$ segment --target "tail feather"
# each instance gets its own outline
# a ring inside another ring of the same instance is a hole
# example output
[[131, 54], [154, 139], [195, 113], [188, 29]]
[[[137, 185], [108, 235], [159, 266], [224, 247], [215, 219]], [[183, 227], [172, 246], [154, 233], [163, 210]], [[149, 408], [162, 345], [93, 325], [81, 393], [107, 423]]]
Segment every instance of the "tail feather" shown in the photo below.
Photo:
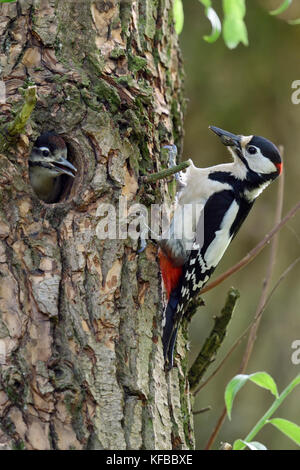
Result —
[[178, 330], [178, 326], [175, 322], [175, 318], [180, 297], [180, 292], [181, 280], [183, 269], [183, 265], [175, 266], [170, 258], [161, 250], [159, 252], [159, 258], [161, 270], [165, 288], [167, 292], [168, 302], [165, 312], [165, 324], [163, 332], [163, 339], [162, 337], [163, 344], [164, 356], [167, 367], [170, 370], [173, 366], [173, 357], [177, 334]]
[[178, 304], [179, 300], [178, 290], [174, 289], [170, 294], [169, 300], [166, 308], [165, 315], [165, 323], [162, 340], [163, 344], [164, 357], [169, 369], [173, 368], [173, 357], [175, 344], [178, 330], [178, 326], [174, 322]]

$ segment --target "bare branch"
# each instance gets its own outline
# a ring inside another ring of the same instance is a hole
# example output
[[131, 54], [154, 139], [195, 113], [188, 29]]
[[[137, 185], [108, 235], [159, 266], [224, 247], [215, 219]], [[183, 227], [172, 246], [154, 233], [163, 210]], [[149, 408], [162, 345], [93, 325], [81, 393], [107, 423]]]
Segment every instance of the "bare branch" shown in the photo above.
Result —
[[216, 425], [205, 447], [205, 450], [210, 450], [221, 427], [224, 421], [227, 412], [226, 407], [224, 407]]
[[188, 378], [190, 385], [191, 394], [199, 384], [202, 377], [213, 360], [225, 337], [228, 325], [233, 313], [237, 300], [240, 296], [238, 291], [232, 287], [228, 293], [225, 305], [221, 311], [221, 315], [216, 317], [214, 325], [211, 331], [196, 359], [191, 367], [189, 371]]
[[206, 407], [196, 411], [193, 411], [193, 415], [195, 416], [196, 415], [201, 414], [205, 412], [209, 411], [213, 408], [210, 406], [208, 406]]
[[36, 85], [27, 87], [24, 92], [24, 103], [20, 111], [16, 116], [14, 120], [8, 125], [8, 133], [11, 137], [19, 134], [23, 131], [28, 120], [35, 106], [37, 99], [37, 89]]
[[30, 86], [24, 90], [24, 102], [21, 109], [17, 114], [13, 121], [12, 121], [0, 129], [0, 147], [1, 151], [5, 151], [11, 144], [11, 143], [15, 141], [16, 137], [24, 131], [27, 122], [35, 107], [37, 99], [37, 88], [34, 84], [34, 86]]
[[190, 166], [190, 162], [188, 161], [184, 161], [177, 165], [160, 171], [156, 173], [150, 174], [146, 176], [142, 176], [141, 179], [142, 182], [151, 183], [158, 181], [158, 180], [166, 178], [183, 170], [189, 167]]

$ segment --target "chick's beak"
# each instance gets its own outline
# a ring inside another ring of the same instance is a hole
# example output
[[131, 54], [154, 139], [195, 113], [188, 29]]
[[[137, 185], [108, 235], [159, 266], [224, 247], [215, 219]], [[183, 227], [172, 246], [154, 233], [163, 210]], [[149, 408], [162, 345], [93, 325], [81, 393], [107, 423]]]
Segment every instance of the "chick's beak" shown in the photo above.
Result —
[[219, 136], [221, 141], [225, 146], [236, 147], [240, 148], [241, 141], [241, 137], [240, 135], [236, 135], [224, 130], [214, 126], [209, 126], [209, 130], [210, 128], [215, 134]]
[[66, 159], [64, 157], [60, 156], [57, 160], [54, 160], [51, 164], [54, 168], [60, 171], [60, 173], [62, 173], [70, 176], [74, 178], [76, 176], [77, 170], [72, 163], [71, 163]]

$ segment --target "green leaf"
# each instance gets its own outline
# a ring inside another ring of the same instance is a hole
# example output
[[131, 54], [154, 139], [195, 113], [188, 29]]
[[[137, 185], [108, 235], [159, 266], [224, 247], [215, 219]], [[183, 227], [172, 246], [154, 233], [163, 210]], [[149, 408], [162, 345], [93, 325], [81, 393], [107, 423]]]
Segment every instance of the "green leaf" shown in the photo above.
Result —
[[277, 398], [279, 396], [276, 384], [274, 380], [270, 375], [265, 372], [259, 372], [252, 374], [248, 377], [251, 381], [259, 386], [268, 390]]
[[10, 3], [14, 1], [17, 1], [15, 0], [0, 0], [0, 3]]
[[270, 375], [265, 372], [258, 372], [248, 375], [244, 374], [240, 374], [234, 377], [228, 384], [225, 390], [225, 403], [229, 419], [231, 419], [231, 412], [233, 404], [235, 397], [238, 392], [248, 380], [249, 380], [263, 388], [268, 389], [274, 396], [278, 397], [277, 387], [273, 379]]
[[182, 0], [174, 0], [173, 9], [173, 13], [175, 25], [175, 30], [178, 35], [182, 32], [184, 21], [184, 14]]
[[288, 9], [291, 4], [293, 0], [284, 0], [280, 7], [277, 8], [277, 9], [270, 11], [270, 14], [273, 15], [278, 15], [282, 13], [287, 9]]
[[240, 440], [236, 440], [233, 445], [233, 450], [240, 450], [246, 446], [251, 450], [267, 450], [267, 449], [263, 444], [256, 441], [248, 442], [244, 440], [238, 439]]
[[210, 35], [206, 35], [202, 38], [208, 42], [212, 43], [216, 41], [219, 37], [221, 33], [221, 22], [217, 14], [213, 8], [208, 8], [206, 11], [206, 15], [212, 26], [212, 31]]
[[266, 422], [270, 423], [278, 429], [292, 440], [299, 446], [300, 446], [300, 426], [288, 420], [280, 418], [274, 418], [269, 420]]
[[237, 393], [243, 386], [247, 381], [249, 376], [244, 374], [240, 374], [236, 376], [227, 384], [225, 391], [225, 403], [229, 419], [231, 419], [231, 413], [233, 402]]
[[[291, 5], [293, 0], [285, 0], [280, 7], [270, 12], [271, 15], [278, 15], [282, 13], [287, 9], [288, 9], [290, 5]], [[292, 20], [288, 20], [287, 23], [291, 25], [299, 25], [300, 23], [300, 18], [299, 18]]]
[[222, 25], [221, 27], [221, 22], [216, 12], [212, 7], [211, 4], [211, 0], [198, 0], [204, 5], [205, 9], [205, 14], [208, 19], [210, 22], [212, 27], [212, 31], [210, 35], [206, 35], [203, 37], [206, 42], [212, 43], [216, 41], [219, 37], [221, 33]]
[[246, 7], [245, 0], [223, 0], [223, 6], [224, 14], [227, 16], [235, 16], [239, 17], [244, 18], [244, 17], [246, 13]]
[[232, 49], [236, 47], [240, 42], [247, 46], [248, 44], [248, 38], [247, 29], [245, 24], [244, 19], [246, 13], [246, 9], [245, 0], [223, 0], [224, 19], [223, 26], [223, 34], [224, 40], [228, 48]]

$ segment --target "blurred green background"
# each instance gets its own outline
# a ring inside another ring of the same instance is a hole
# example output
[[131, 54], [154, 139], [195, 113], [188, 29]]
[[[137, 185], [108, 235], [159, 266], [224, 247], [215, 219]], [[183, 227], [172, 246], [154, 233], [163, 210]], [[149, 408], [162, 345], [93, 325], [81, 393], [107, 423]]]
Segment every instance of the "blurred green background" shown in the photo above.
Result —
[[[268, 0], [264, 1], [252, 0], [247, 2], [246, 22], [249, 36], [249, 47], [239, 46], [234, 50], [227, 49], [221, 37], [215, 44], [207, 44], [202, 37], [210, 32], [210, 24], [204, 15], [203, 6], [196, 0], [184, 0], [185, 24], [180, 38], [186, 79], [187, 110], [185, 120], [184, 158], [192, 158], [196, 166], [205, 167], [231, 160], [229, 155], [216, 136], [208, 130], [208, 125], [213, 124], [235, 133], [261, 135], [284, 147], [285, 190], [284, 203], [284, 214], [299, 200], [300, 176], [300, 105], [291, 104], [292, 82], [300, 79], [300, 26], [291, 26], [282, 19], [270, 16], [265, 7], [276, 7], [283, 2]], [[294, 365], [291, 360], [293, 340], [300, 339], [300, 262], [275, 292], [264, 314], [247, 373], [265, 370], [272, 375], [277, 382], [280, 392], [300, 371], [300, 365]], [[234, 342], [253, 318], [261, 292], [269, 255], [269, 246], [251, 264], [216, 288], [204, 295], [205, 305], [193, 319], [190, 331], [191, 349], [190, 358], [191, 364], [213, 324], [213, 316], [220, 312], [230, 285], [238, 288], [241, 295], [227, 337], [215, 362], [208, 371], [206, 377], [214, 370]], [[242, 258], [252, 248], [256, 245], [273, 226], [278, 185], [278, 180], [260, 196], [247, 220], [220, 263], [213, 279]], [[194, 406], [195, 410], [211, 405], [211, 411], [195, 416], [195, 424], [197, 449], [203, 449], [224, 406], [224, 390], [227, 383], [237, 372], [246, 344], [245, 340], [235, 351], [220, 372], [198, 395]], [[221, 442], [232, 442], [237, 438], [244, 438], [273, 401], [270, 393], [248, 383], [238, 395], [233, 408], [232, 422], [226, 420], [213, 448], [218, 448]], [[280, 231], [277, 260], [272, 280], [274, 284], [288, 265], [300, 255], [300, 213]], [[297, 449], [296, 445], [269, 424], [256, 438], [270, 449]], [[293, 420], [300, 426], [300, 390], [298, 386], [277, 411], [275, 416]], [[300, 17], [300, 1], [294, 1], [294, 7], [287, 13], [293, 18]], [[221, 2], [217, 0], [213, 4], [222, 18]]]

